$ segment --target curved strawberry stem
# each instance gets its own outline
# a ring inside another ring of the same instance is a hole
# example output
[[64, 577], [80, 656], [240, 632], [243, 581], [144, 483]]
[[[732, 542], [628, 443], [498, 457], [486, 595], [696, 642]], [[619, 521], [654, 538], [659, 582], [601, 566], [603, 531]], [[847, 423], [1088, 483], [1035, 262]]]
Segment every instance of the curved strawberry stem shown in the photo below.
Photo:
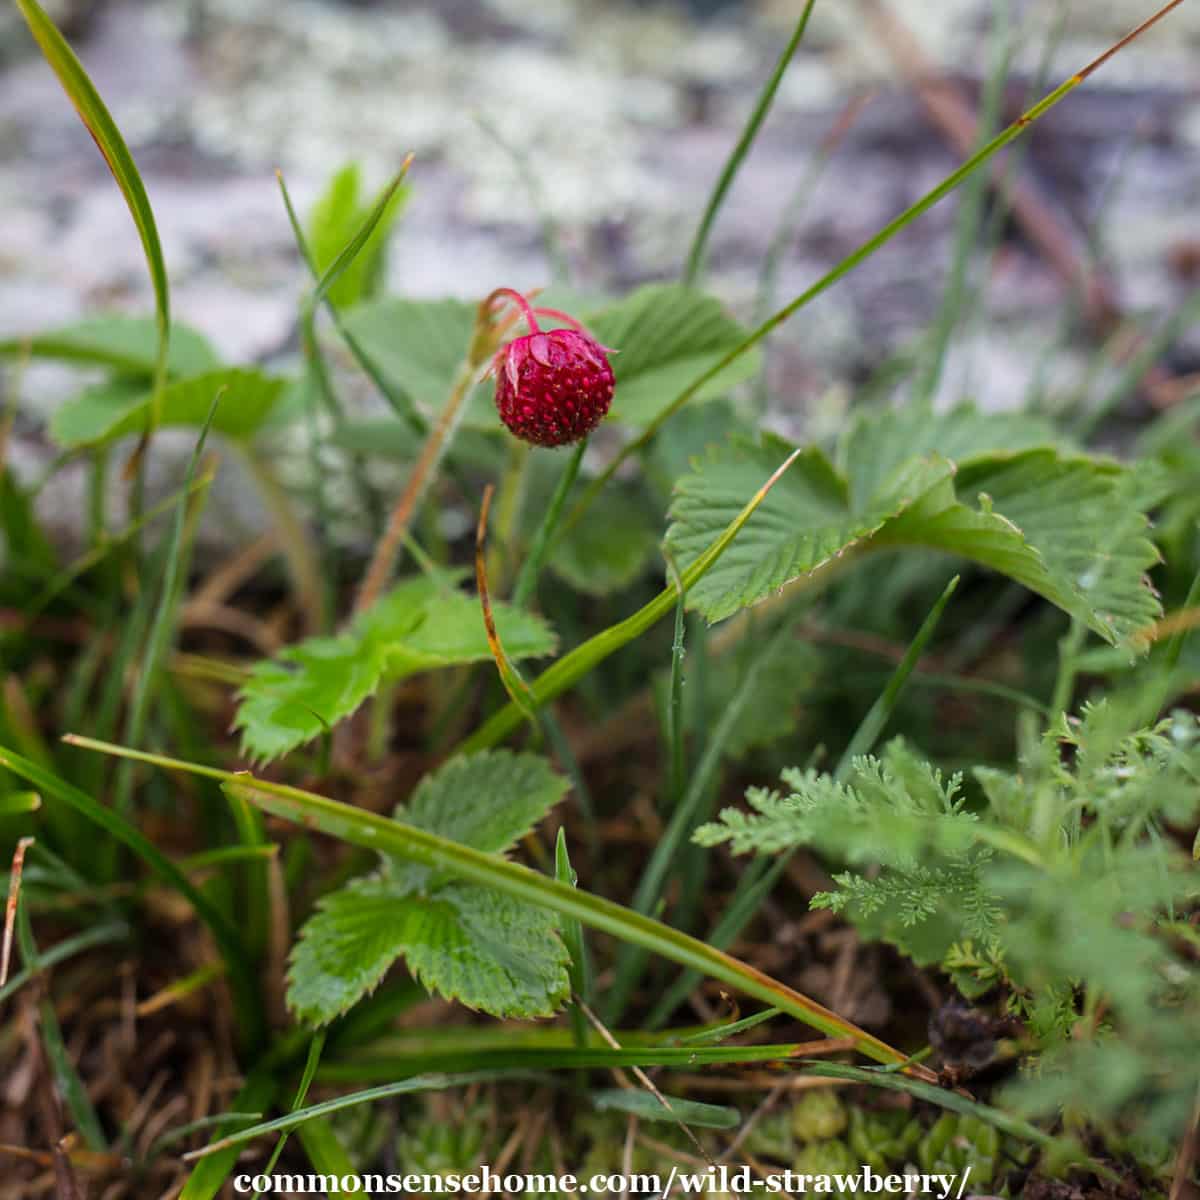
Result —
[[555, 319], [563, 322], [579, 332], [587, 333], [585, 327], [576, 319], [561, 310], [538, 306], [533, 311], [537, 314]]
[[[514, 289], [506, 287], [496, 288], [485, 301], [485, 307], [489, 307], [497, 301], [506, 299], [516, 305], [525, 321], [531, 334], [541, 332], [534, 309], [530, 305], [526, 297]], [[549, 310], [536, 310], [546, 312]]]

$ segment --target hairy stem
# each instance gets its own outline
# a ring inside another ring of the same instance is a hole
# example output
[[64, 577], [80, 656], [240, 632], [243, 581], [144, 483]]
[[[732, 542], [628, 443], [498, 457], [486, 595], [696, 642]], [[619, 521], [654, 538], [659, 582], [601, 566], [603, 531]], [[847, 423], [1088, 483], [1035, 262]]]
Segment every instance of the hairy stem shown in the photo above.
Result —
[[367, 610], [376, 602], [392, 575], [400, 549], [409, 530], [420, 503], [462, 415], [464, 404], [473, 384], [475, 371], [471, 363], [465, 361], [459, 369], [447, 400], [423, 447], [404, 488], [394, 507], [362, 581], [353, 609], [355, 615]]

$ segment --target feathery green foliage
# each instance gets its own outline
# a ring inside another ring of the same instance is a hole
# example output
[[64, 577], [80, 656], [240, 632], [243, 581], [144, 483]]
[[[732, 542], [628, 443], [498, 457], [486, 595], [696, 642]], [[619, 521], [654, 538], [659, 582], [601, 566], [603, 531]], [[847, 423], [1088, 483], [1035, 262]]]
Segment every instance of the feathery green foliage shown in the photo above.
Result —
[[844, 782], [809, 769], [784, 772], [785, 791], [750, 790], [750, 812], [730, 809], [695, 835], [703, 845], [727, 843], [737, 853], [773, 854], [808, 845], [850, 868], [836, 876], [837, 890], [815, 896], [813, 904], [845, 914], [868, 938], [890, 941], [921, 965], [941, 965], [969, 995], [1003, 985], [1011, 1011], [1026, 1022], [1031, 1040], [1026, 1079], [1008, 1090], [1013, 1103], [1040, 1115], [1064, 1109], [1177, 1137], [1190, 1114], [1200, 1073], [1185, 1049], [1200, 1033], [1200, 969], [1172, 943], [1171, 919], [1200, 897], [1200, 885], [1169, 830], [1194, 825], [1200, 812], [1200, 720], [1180, 710], [1151, 728], [1128, 728], [1128, 714], [1100, 702], [1075, 719], [1063, 718], [1027, 749], [1019, 773], [977, 768], [981, 801], [968, 802], [961, 776], [945, 777], [908, 747], [894, 741], [879, 759], [857, 758]]

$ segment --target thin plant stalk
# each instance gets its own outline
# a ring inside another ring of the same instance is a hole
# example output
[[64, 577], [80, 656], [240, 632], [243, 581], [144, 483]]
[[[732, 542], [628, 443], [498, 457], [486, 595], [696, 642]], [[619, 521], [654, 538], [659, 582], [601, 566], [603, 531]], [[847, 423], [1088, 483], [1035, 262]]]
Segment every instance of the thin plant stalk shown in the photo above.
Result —
[[496, 628], [490, 594], [485, 548], [488, 517], [493, 489], [490, 483], [485, 490], [476, 530], [476, 580], [489, 648], [498, 670], [501, 681], [510, 699], [550, 744], [561, 765], [570, 777], [581, 810], [588, 824], [591, 841], [594, 846], [595, 819], [589, 790], [582, 772], [567, 739], [551, 709], [538, 707], [521, 672], [505, 651]]
[[[941, 302], [941, 309], [934, 324], [931, 346], [920, 377], [915, 384], [914, 403], [930, 410], [942, 381], [951, 340], [962, 317], [967, 297], [968, 275], [972, 253], [979, 241], [988, 184], [988, 175], [980, 172], [965, 184], [959, 204], [951, 268]], [[1010, 32], [1010, 4], [1005, 0], [995, 6], [994, 60], [985, 85], [977, 135], [978, 144], [985, 144], [997, 125], [1012, 48]]]
[[458, 425], [474, 382], [476, 370], [468, 361], [460, 366], [444, 406], [425, 443], [402, 492], [390, 514], [382, 536], [375, 550], [354, 603], [354, 616], [364, 612], [376, 602], [390, 580], [400, 551], [422, 499], [436, 472], [441, 459]]
[[697, 281], [703, 268], [708, 239], [713, 225], [728, 192], [755, 140], [768, 114], [783, 77], [806, 30], [816, 0], [807, 0], [796, 26], [758, 100], [742, 132], [718, 178], [690, 247], [684, 272], [684, 282], [691, 285]]
[[518, 607], [523, 607], [533, 594], [542, 565], [562, 513], [565, 501], [577, 477], [587, 444], [587, 439], [583, 439], [575, 447], [563, 468], [548, 507], [540, 523], [527, 556], [519, 571], [512, 597], [512, 603]]
[[250, 446], [241, 446], [240, 459], [256, 485], [273, 522], [287, 569], [308, 631], [314, 632], [321, 627], [323, 620], [323, 588], [320, 567], [311, 547], [309, 536], [295, 510], [288, 492], [275, 474], [268, 461]]

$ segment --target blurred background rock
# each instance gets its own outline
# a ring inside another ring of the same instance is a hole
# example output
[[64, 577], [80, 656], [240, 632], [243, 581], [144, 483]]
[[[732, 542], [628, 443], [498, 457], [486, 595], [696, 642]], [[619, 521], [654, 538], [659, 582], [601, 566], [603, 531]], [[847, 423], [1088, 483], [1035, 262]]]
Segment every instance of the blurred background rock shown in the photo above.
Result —
[[[134, 151], [156, 211], [173, 286], [174, 314], [205, 331], [230, 361], [277, 361], [295, 353], [296, 300], [306, 284], [272, 175], [279, 166], [306, 211], [337, 168], [356, 159], [372, 184], [382, 183], [411, 149], [413, 197], [393, 237], [389, 286], [410, 294], [476, 297], [501, 284], [525, 288], [545, 283], [551, 272], [518, 156], [522, 156], [569, 256], [574, 285], [602, 292], [677, 274], [710, 187], [797, 19], [801, 0], [540, 0], [451, 0], [398, 4], [380, 0], [57, 0], [48, 6], [69, 35]], [[933, 127], [862, 1], [818, 0], [811, 27], [713, 233], [707, 283], [743, 318], [751, 315], [763, 260], [791, 196], [849, 103], [868, 96], [784, 242], [775, 296], [792, 296], [941, 178], [961, 157]], [[1200, 230], [1200, 4], [1189, 4], [1113, 61], [1038, 126], [1020, 174], [1058, 217], [1077, 255], [1094, 245], [1124, 314], [1172, 309], [1195, 286]], [[11, 5], [0, 16], [0, 334], [21, 333], [98, 310], [149, 312], [150, 295], [140, 248], [117, 190]], [[832, 393], [845, 398], [876, 366], [926, 328], [937, 311], [952, 255], [955, 199], [934, 210], [787, 327], [772, 343], [770, 421], [792, 433]], [[991, 406], [1017, 404], [1058, 325], [1066, 289], [1061, 275], [1012, 223], [988, 263], [986, 302], [954, 343], [941, 400], [972, 394]], [[1155, 0], [1010, 0], [1013, 57], [1004, 118], [1018, 114], [1039, 74], [1056, 84], [1150, 12]], [[976, 107], [993, 53], [989, 37], [1001, 0], [889, 1], [926, 55]], [[64, 372], [40, 366], [24, 386], [52, 404]], [[1053, 371], [1070, 372], [1089, 351], [1084, 338], [1054, 357]]]

